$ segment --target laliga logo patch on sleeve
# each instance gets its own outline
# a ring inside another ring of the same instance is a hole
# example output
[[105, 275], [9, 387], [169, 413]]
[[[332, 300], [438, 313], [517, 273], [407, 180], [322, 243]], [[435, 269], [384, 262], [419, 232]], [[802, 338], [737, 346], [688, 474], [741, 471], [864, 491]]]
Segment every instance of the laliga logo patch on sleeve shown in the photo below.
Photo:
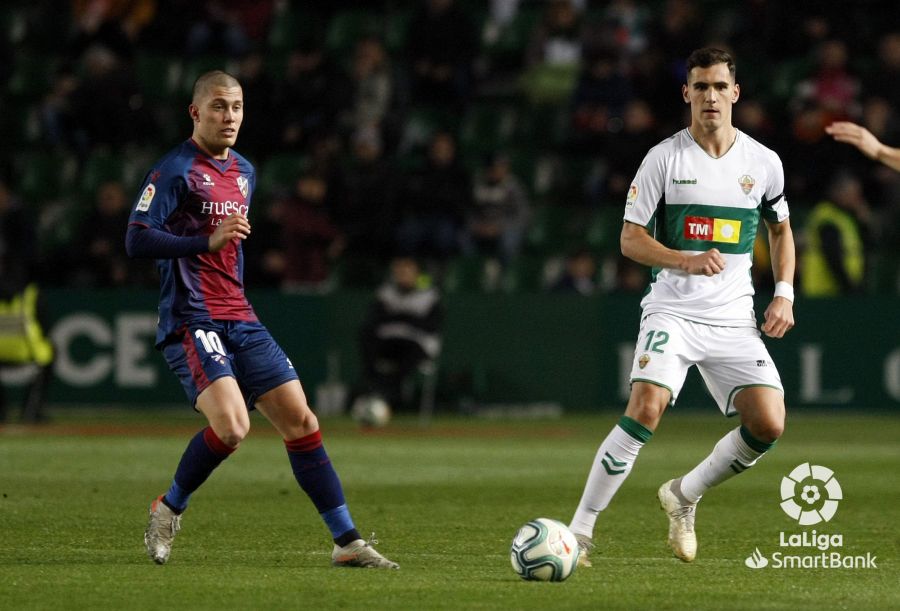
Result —
[[141, 194], [136, 210], [142, 212], [148, 211], [153, 198], [154, 198], [156, 189], [153, 183], [149, 183]]

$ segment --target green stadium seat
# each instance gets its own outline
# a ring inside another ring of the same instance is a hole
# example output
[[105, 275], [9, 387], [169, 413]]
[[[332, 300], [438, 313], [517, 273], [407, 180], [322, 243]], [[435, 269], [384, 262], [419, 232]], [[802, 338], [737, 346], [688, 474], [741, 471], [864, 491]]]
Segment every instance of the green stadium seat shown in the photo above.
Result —
[[175, 94], [179, 93], [180, 78], [182, 71], [181, 61], [168, 55], [148, 53], [139, 53], [135, 59], [135, 74], [139, 85], [144, 95], [153, 100], [169, 100]]
[[85, 161], [79, 175], [79, 188], [82, 194], [86, 199], [91, 200], [101, 184], [108, 181], [121, 181], [128, 187], [132, 186], [141, 178], [127, 177], [131, 179], [126, 181], [126, 166], [125, 155], [111, 153], [103, 151], [94, 151]]
[[363, 9], [342, 10], [334, 15], [328, 24], [325, 41], [325, 48], [337, 57], [350, 52], [359, 39], [368, 35], [382, 35], [382, 27], [381, 18], [371, 10]]
[[[442, 289], [448, 293], [488, 292], [499, 287], [500, 281], [500, 274], [499, 263], [495, 262], [489, 263], [489, 259], [481, 255], [455, 257], [449, 261], [443, 276]], [[491, 269], [496, 270], [496, 274], [491, 273]]]
[[409, 23], [411, 19], [411, 14], [407, 11], [399, 9], [389, 11], [385, 16], [384, 29], [384, 40], [386, 48], [393, 55], [401, 54], [407, 45]]
[[540, 292], [544, 287], [544, 261], [543, 257], [528, 255], [522, 255], [508, 263], [504, 271], [502, 281], [502, 287], [504, 291], [512, 293], [527, 293]]
[[618, 252], [624, 213], [624, 207], [614, 203], [608, 203], [595, 212], [591, 219], [586, 232], [586, 242], [589, 247], [596, 252], [604, 254]]
[[295, 184], [300, 175], [309, 168], [310, 160], [306, 155], [287, 153], [271, 155], [259, 169], [258, 180], [258, 190], [261, 195], [269, 196], [281, 190], [293, 190]]
[[7, 92], [13, 96], [28, 99], [37, 99], [47, 93], [50, 89], [55, 71], [59, 61], [58, 57], [50, 55], [41, 55], [25, 53], [16, 53], [13, 70], [7, 85]]
[[460, 145], [468, 153], [485, 153], [508, 148], [516, 132], [518, 112], [514, 106], [500, 106], [489, 103], [474, 104], [466, 113], [462, 121], [460, 132]]
[[21, 155], [17, 160], [17, 170], [19, 178], [18, 188], [19, 192], [26, 202], [41, 206], [51, 200], [64, 196], [73, 190], [73, 184], [77, 169], [77, 160], [73, 157], [62, 153], [48, 152], [32, 152]]
[[318, 37], [322, 27], [321, 19], [311, 12], [297, 9], [283, 12], [274, 16], [271, 23], [267, 40], [269, 48], [277, 52], [283, 52], [291, 50], [301, 41]]

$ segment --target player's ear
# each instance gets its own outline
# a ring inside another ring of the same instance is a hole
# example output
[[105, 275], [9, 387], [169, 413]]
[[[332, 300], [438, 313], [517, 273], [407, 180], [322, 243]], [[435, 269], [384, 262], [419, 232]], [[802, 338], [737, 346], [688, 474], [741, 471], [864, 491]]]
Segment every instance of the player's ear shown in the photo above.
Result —
[[188, 111], [190, 116], [194, 122], [199, 122], [199, 108], [193, 103], [189, 105]]
[[732, 104], [733, 103], [737, 102], [740, 96], [740, 85], [736, 83], [733, 90], [732, 100]]
[[688, 85], [683, 83], [682, 88], [682, 93], [683, 99], [685, 103], [690, 103], [690, 100], [688, 94]]

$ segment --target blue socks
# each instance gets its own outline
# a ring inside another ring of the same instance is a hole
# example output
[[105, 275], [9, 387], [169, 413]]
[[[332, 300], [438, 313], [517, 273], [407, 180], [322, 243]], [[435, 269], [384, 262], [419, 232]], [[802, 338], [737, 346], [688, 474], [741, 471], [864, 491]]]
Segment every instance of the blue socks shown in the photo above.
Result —
[[346, 504], [340, 481], [323, 446], [320, 430], [295, 440], [285, 440], [285, 444], [294, 475], [299, 485], [312, 501], [329, 530], [336, 544], [343, 546], [352, 541], [361, 538], [356, 530]]
[[215, 468], [235, 450], [221, 441], [211, 428], [207, 427], [196, 434], [189, 443], [177, 467], [173, 482], [169, 490], [163, 497], [163, 502], [177, 513], [182, 513], [186, 508], [191, 494], [203, 484]]

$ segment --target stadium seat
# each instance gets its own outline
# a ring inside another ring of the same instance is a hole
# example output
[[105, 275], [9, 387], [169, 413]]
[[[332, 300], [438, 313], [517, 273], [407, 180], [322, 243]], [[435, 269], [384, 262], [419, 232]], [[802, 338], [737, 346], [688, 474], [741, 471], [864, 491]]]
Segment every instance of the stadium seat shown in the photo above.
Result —
[[474, 104], [464, 116], [460, 130], [460, 143], [467, 153], [477, 153], [481, 154], [509, 148], [516, 130], [517, 120], [517, 109], [512, 106], [499, 106], [490, 103]]
[[74, 157], [61, 153], [33, 152], [21, 155], [17, 160], [17, 170], [19, 178], [19, 192], [26, 202], [31, 204], [42, 205], [51, 200], [61, 196], [72, 190], [77, 168], [77, 162]]
[[318, 36], [323, 26], [321, 19], [312, 12], [299, 9], [292, 9], [273, 16], [269, 30], [267, 41], [270, 49], [277, 52], [286, 52], [296, 46], [298, 42]]
[[268, 196], [282, 190], [293, 190], [295, 184], [300, 175], [309, 167], [309, 157], [300, 154], [283, 153], [271, 155], [259, 169], [257, 187], [260, 194]]
[[7, 92], [13, 96], [33, 100], [41, 97], [49, 91], [55, 71], [59, 61], [57, 56], [22, 53], [16, 53], [14, 64], [7, 86]]
[[182, 70], [181, 62], [172, 56], [152, 53], [139, 53], [135, 59], [135, 74], [142, 93], [150, 99], [163, 101], [171, 99], [172, 95], [179, 93], [179, 87]]
[[[92, 199], [98, 187], [103, 183], [109, 181], [121, 181], [131, 187], [140, 177], [129, 176], [126, 181], [126, 170], [125, 155], [111, 153], [103, 151], [95, 151], [85, 160], [80, 172], [79, 181], [79, 187], [82, 194], [86, 199]], [[132, 169], [132, 173], [136, 170]]]
[[544, 287], [544, 257], [529, 255], [521, 255], [508, 263], [503, 275], [502, 286], [504, 291], [512, 293], [528, 293], [541, 291]]
[[384, 27], [384, 40], [387, 51], [395, 56], [402, 53], [406, 46], [408, 35], [408, 30], [411, 17], [411, 14], [401, 8], [397, 8], [388, 12], [385, 16]]
[[500, 286], [500, 271], [499, 264], [495, 261], [492, 266], [497, 272], [493, 275], [489, 269], [489, 260], [482, 256], [460, 256], [449, 261], [443, 276], [442, 289], [448, 293], [487, 292]]
[[605, 254], [619, 251], [619, 243], [623, 220], [623, 206], [615, 202], [610, 202], [593, 213], [586, 232], [586, 242], [589, 247], [596, 252]]
[[498, 30], [495, 37], [489, 37], [484, 42], [483, 49], [491, 64], [492, 69], [500, 71], [515, 70], [523, 65], [525, 52], [533, 31], [541, 18], [544, 8], [539, 5], [527, 5], [523, 3], [510, 23], [503, 28]]
[[369, 35], [382, 35], [382, 27], [381, 18], [371, 10], [360, 9], [343, 10], [335, 14], [327, 25], [325, 44], [326, 49], [338, 58], [351, 51], [353, 47], [360, 38]]

